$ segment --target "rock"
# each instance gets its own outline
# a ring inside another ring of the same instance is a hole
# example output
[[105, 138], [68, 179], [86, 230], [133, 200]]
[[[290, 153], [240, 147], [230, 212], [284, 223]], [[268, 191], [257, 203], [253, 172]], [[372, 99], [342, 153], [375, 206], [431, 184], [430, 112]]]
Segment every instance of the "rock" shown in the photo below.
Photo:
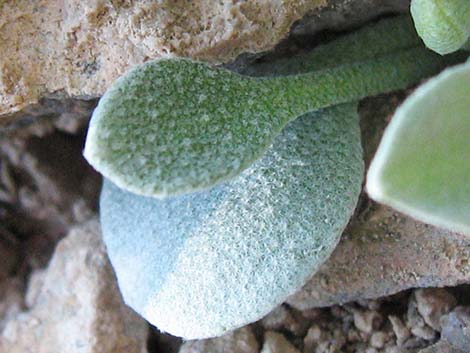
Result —
[[418, 310], [416, 300], [414, 295], [412, 296], [411, 296], [409, 301], [408, 304], [406, 315], [407, 326], [408, 328], [417, 327], [423, 327], [426, 325], [423, 318], [420, 314]]
[[0, 115], [20, 109], [39, 100], [45, 93], [62, 92], [68, 95], [85, 97], [101, 95], [111, 82], [131, 66], [149, 59], [169, 55], [187, 56], [219, 62], [228, 61], [243, 52], [258, 52], [270, 49], [288, 34], [292, 24], [308, 12], [325, 4], [325, 0], [275, 2], [259, 0], [252, 2], [234, 2], [227, 0], [219, 2], [198, 2], [188, 6], [183, 2], [165, 1], [156, 3], [152, 1], [107, 2], [98, 0], [80, 1], [75, 0], [57, 1], [42, 1], [34, 6], [27, 0], [9, 0], [1, 2], [0, 33], [0, 52], [9, 54], [0, 58]]
[[221, 352], [228, 353], [259, 353], [259, 345], [249, 325], [244, 327], [230, 332], [220, 337], [209, 339], [187, 341], [180, 348], [179, 353], [217, 353]]
[[305, 336], [303, 341], [304, 345], [304, 352], [312, 352], [317, 345], [325, 338], [325, 335], [321, 328], [317, 325], [312, 325], [308, 330], [306, 336]]
[[28, 308], [32, 308], [37, 304], [37, 300], [40, 296], [42, 289], [43, 291], [43, 286], [44, 280], [46, 276], [46, 272], [43, 268], [38, 270], [34, 270], [31, 274], [28, 283], [28, 287], [26, 292], [25, 303]]
[[457, 303], [456, 298], [446, 290], [441, 288], [431, 288], [427, 289], [419, 289], [414, 292], [417, 304], [417, 308], [427, 325], [440, 332], [440, 318], [451, 310]]
[[454, 347], [444, 340], [442, 340], [437, 343], [431, 346], [421, 350], [420, 349], [418, 353], [467, 353], [468, 351], [468, 346], [466, 350], [461, 350]]
[[[71, 225], [83, 222], [96, 212], [97, 198], [101, 183], [101, 178], [85, 161], [81, 155], [83, 140], [83, 134], [73, 135], [53, 130], [47, 123], [37, 123], [37, 129], [28, 133], [10, 136], [0, 140], [1, 185], [5, 185], [2, 201], [8, 204], [2, 218], [3, 225], [13, 231], [11, 238], [16, 239], [23, 252], [19, 266], [24, 262], [33, 268], [45, 266], [53, 250], [53, 246], [57, 240], [64, 236]], [[0, 253], [2, 246], [2, 241], [0, 241]]]
[[393, 331], [395, 334], [396, 338], [396, 342], [398, 346], [402, 346], [405, 341], [411, 336], [409, 329], [405, 326], [403, 322], [399, 317], [394, 315], [391, 315], [388, 317], [392, 325]]
[[383, 317], [377, 311], [371, 310], [364, 311], [360, 310], [355, 310], [353, 314], [355, 326], [360, 330], [365, 333], [370, 334], [375, 330], [379, 328], [383, 321]]
[[63, 352], [86, 353], [113, 353], [117, 352], [146, 353], [147, 324], [123, 303], [117, 287], [116, 281], [101, 240], [97, 221], [93, 220], [71, 230], [68, 236], [59, 243], [43, 277], [43, 286], [38, 278], [31, 280], [29, 291], [40, 293], [28, 293], [27, 296], [33, 307], [28, 311], [20, 313], [8, 321], [0, 337], [2, 352], [16, 353], [31, 351], [37, 353]]
[[421, 348], [428, 347], [431, 342], [419, 337], [412, 336], [405, 342], [401, 348], [404, 350], [415, 350]]
[[[24, 309], [24, 287], [23, 282], [20, 278], [14, 277], [9, 277], [11, 278], [4, 279], [0, 281], [0, 334], [5, 326], [7, 322], [13, 318]], [[5, 351], [0, 350], [1, 353]]]
[[431, 327], [427, 326], [415, 326], [411, 328], [411, 333], [415, 336], [419, 338], [421, 338], [428, 341], [432, 341], [436, 336], [436, 331], [434, 331]]
[[409, 351], [406, 351], [399, 347], [393, 346], [394, 347], [389, 347], [385, 348], [385, 349], [384, 353], [409, 353]]
[[[348, 302], [366, 298], [376, 298], [414, 287], [452, 286], [470, 282], [470, 237], [454, 233], [418, 222], [389, 208], [370, 201], [363, 195], [355, 215], [350, 224], [343, 234], [342, 239], [330, 258], [300, 291], [288, 298], [287, 303], [300, 310]], [[373, 155], [387, 121], [387, 116], [392, 112], [399, 101], [397, 96], [389, 95], [366, 100], [362, 106], [361, 113], [365, 158], [367, 163]]]
[[327, 352], [342, 352], [345, 347], [350, 348], [350, 344], [355, 341], [361, 341], [362, 337], [359, 335], [358, 339], [353, 338], [349, 329], [348, 331], [348, 324], [344, 321], [331, 320], [331, 317], [325, 317], [316, 324], [310, 327], [303, 341], [303, 351], [306, 353], [314, 352], [318, 353]]
[[272, 331], [266, 331], [264, 338], [264, 343], [262, 348], [261, 353], [300, 353], [282, 334]]
[[389, 335], [385, 332], [381, 331], [376, 331], [378, 332], [374, 332], [371, 336], [370, 341], [371, 346], [375, 348], [379, 348], [379, 349], [384, 347], [388, 339], [389, 339]]
[[[15, 269], [20, 261], [19, 250], [19, 243], [16, 238], [12, 236], [9, 238], [10, 234], [0, 225], [0, 258], [2, 261], [0, 268], [0, 282], [8, 278], [13, 274]], [[0, 202], [2, 201], [3, 191], [0, 185]], [[0, 164], [0, 168], [5, 167]], [[1, 181], [1, 175], [0, 178]]]
[[42, 136], [49, 132], [54, 128], [63, 132], [71, 134], [77, 134], [84, 129], [93, 110], [97, 103], [97, 99], [63, 99], [45, 98], [40, 100], [37, 104], [30, 105], [19, 111], [0, 118], [0, 138], [6, 138], [17, 137], [26, 138], [33, 135]]
[[441, 318], [440, 322], [442, 329], [441, 333], [441, 337], [447, 340], [451, 344], [455, 347], [465, 351], [466, 350], [470, 350], [470, 306], [459, 306], [446, 315]]
[[378, 353], [377, 349], [376, 348], [372, 348], [370, 347], [366, 349], [365, 352], [366, 353]]
[[283, 305], [281, 305], [275, 309], [261, 320], [261, 323], [265, 330], [273, 330], [277, 331], [282, 330], [286, 330], [290, 332], [296, 336], [304, 336], [308, 328], [309, 322], [302, 317], [300, 313], [293, 312]]
[[364, 214], [355, 217], [343, 235], [342, 239], [330, 258], [300, 291], [288, 298], [287, 303], [300, 310], [349, 302], [361, 298], [375, 298], [396, 293], [412, 287], [453, 286], [470, 281], [470, 264], [466, 261], [470, 256], [470, 238], [420, 223], [389, 208], [363, 199], [359, 204], [369, 203]]
[[[251, 53], [269, 50], [288, 34], [292, 24], [307, 15], [296, 27], [296, 32], [303, 35], [328, 28], [339, 29], [354, 26], [380, 14], [406, 10], [407, 1], [381, 0], [338, 0], [290, 1], [276, 2], [261, 0], [249, 2], [235, 2], [228, 0], [219, 2], [201, 1], [187, 7], [184, 2], [164, 1], [157, 3], [150, 0], [141, 1], [109, 2], [97, 0], [80, 1], [74, 0], [44, 0], [32, 7], [30, 0], [8, 0], [0, 2], [0, 52], [9, 54], [0, 57], [0, 116], [14, 112], [37, 102], [44, 96], [87, 98], [100, 96], [113, 80], [129, 68], [147, 60], [169, 55], [185, 56], [216, 62], [229, 62], [242, 53]], [[322, 12], [318, 11], [328, 3], [328, 7]]]

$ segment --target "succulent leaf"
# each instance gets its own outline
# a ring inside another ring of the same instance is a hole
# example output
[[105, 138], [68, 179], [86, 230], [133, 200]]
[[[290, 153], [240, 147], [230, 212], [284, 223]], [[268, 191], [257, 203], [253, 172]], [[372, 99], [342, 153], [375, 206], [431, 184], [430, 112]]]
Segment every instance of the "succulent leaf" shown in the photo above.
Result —
[[261, 318], [303, 285], [320, 264], [328, 258], [353, 212], [361, 189], [363, 164], [356, 104], [345, 104], [303, 116], [289, 124], [275, 140], [264, 156], [238, 176], [207, 191], [163, 199], [141, 196], [122, 190], [106, 179], [101, 197], [101, 222], [104, 240], [125, 302], [161, 330], [190, 339], [216, 336]]
[[417, 32], [423, 40], [427, 47], [442, 55], [454, 52], [467, 45], [470, 37], [470, 0], [412, 0], [411, 5], [411, 12]]
[[118, 79], [102, 98], [91, 119], [84, 154], [90, 163], [106, 177], [122, 188], [138, 194], [159, 197], [182, 194], [207, 189], [220, 182], [233, 178], [263, 155], [274, 139], [289, 121], [305, 113], [340, 103], [355, 101], [366, 96], [403, 88], [439, 71], [448, 63], [460, 59], [459, 55], [443, 58], [423, 48], [412, 48], [372, 59], [346, 64], [338, 67], [305, 74], [270, 78], [256, 78], [244, 76], [222, 69], [216, 69], [205, 64], [181, 59], [158, 60], [144, 64]]
[[384, 134], [381, 143], [370, 167], [367, 179], [367, 189], [370, 196], [377, 201], [387, 204], [424, 222], [443, 227], [459, 232], [470, 234], [470, 62], [446, 70], [420, 87], [399, 107]]

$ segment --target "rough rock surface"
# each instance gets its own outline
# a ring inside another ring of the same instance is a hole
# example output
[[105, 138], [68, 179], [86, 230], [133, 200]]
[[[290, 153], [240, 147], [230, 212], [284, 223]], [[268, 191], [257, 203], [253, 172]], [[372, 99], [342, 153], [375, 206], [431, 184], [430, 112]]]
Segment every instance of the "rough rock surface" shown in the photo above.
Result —
[[97, 103], [97, 99], [86, 100], [74, 99], [41, 99], [38, 103], [29, 106], [19, 111], [0, 118], [0, 138], [20, 137], [25, 138], [31, 135], [39, 135], [43, 136], [45, 132], [55, 129], [71, 134], [76, 134], [83, 130], [86, 125], [91, 114]]
[[416, 290], [414, 294], [417, 305], [417, 309], [423, 318], [426, 324], [436, 330], [441, 330], [440, 318], [451, 311], [456, 305], [457, 301], [454, 296], [444, 289], [438, 289], [422, 289]]
[[111, 81], [131, 66], [149, 59], [171, 54], [201, 58], [220, 62], [233, 58], [242, 52], [255, 52], [269, 49], [288, 34], [291, 25], [309, 11], [325, 4], [325, 0], [305, 1], [271, 1], [259, 0], [247, 2], [236, 2], [229, 0], [215, 2], [201, 1], [190, 3], [183, 1], [104, 1], [100, 0], [78, 1], [41, 0], [33, 4], [28, 0], [8, 0], [0, 2], [0, 52], [5, 53], [0, 60], [0, 114], [18, 110], [38, 100], [46, 92], [63, 92], [72, 96], [96, 96], [102, 94]]
[[[268, 340], [266, 335], [271, 331], [274, 323], [277, 332], [282, 333], [296, 349], [305, 353], [415, 353], [421, 349], [432, 345], [438, 340], [440, 329], [436, 331], [425, 323], [427, 312], [423, 315], [419, 312], [416, 298], [419, 290], [403, 292], [393, 296], [374, 300], [361, 300], [343, 305], [336, 305], [326, 308], [317, 308], [299, 311], [285, 305], [281, 309], [277, 309], [254, 326], [260, 324], [265, 331], [265, 347]], [[437, 289], [427, 289], [428, 297], [437, 298], [453, 298], [462, 304], [466, 302], [466, 291]], [[287, 328], [293, 326], [295, 321], [299, 325], [306, 326], [308, 330], [295, 333]], [[462, 335], [462, 328], [457, 328], [454, 321], [450, 331], [455, 336]], [[443, 321], [446, 316], [440, 310], [436, 310], [436, 319]], [[271, 338], [271, 346], [279, 346], [283, 343], [274, 344]], [[442, 307], [442, 305], [433, 305], [433, 307]]]
[[440, 323], [442, 328], [441, 337], [445, 339], [449, 342], [455, 347], [464, 350], [470, 350], [470, 306], [458, 306], [451, 312], [440, 319]]
[[70, 226], [88, 219], [96, 212], [97, 196], [101, 182], [99, 175], [85, 162], [81, 156], [83, 137], [81, 133], [72, 135], [67, 132], [52, 131], [53, 127], [44, 119], [41, 123], [37, 123], [16, 134], [0, 139], [0, 200], [5, 207], [1, 209], [0, 244], [0, 253], [5, 262], [0, 272], [0, 280], [3, 273], [27, 265], [30, 269], [45, 266], [53, 250], [55, 242], [65, 235]]
[[98, 222], [93, 220], [71, 230], [70, 234], [60, 242], [44, 275], [37, 278], [30, 285], [29, 303], [33, 305], [29, 310], [18, 314], [7, 322], [0, 336], [0, 352], [18, 353], [31, 352], [39, 353], [62, 352], [87, 353], [142, 353], [146, 352], [147, 324], [123, 303], [117, 287], [116, 281], [100, 238]]
[[302, 314], [299, 312], [288, 308], [284, 305], [280, 305], [260, 321], [265, 330], [273, 330], [275, 331], [284, 330], [296, 336], [303, 336], [307, 332], [308, 326], [308, 321], [303, 318]]
[[331, 257], [302, 289], [287, 300], [288, 303], [299, 309], [324, 306], [351, 301], [363, 298], [374, 298], [394, 293], [412, 287], [451, 286], [470, 282], [470, 238], [419, 223], [388, 208], [377, 204], [370, 204], [366, 212], [353, 220], [351, 226], [345, 233], [340, 243]]
[[[0, 282], [1, 282], [10, 276], [11, 273], [13, 272], [19, 261], [19, 248], [18, 243], [13, 235], [11, 235], [9, 231], [0, 226], [0, 258], [2, 261], [0, 268]], [[2, 195], [1, 188], [0, 186], [0, 200]], [[0, 169], [2, 166], [0, 163]]]
[[295, 27], [294, 34], [303, 35], [326, 29], [342, 29], [356, 25], [381, 14], [406, 10], [409, 0], [332, 0], [272, 1], [260, 0], [244, 2], [225, 0], [217, 2], [205, 1], [194, 2], [189, 6], [184, 0], [155, 2], [151, 0], [138, 1], [68, 0], [43, 0], [32, 3], [28, 0], [5, 0], [0, 2], [0, 53], [8, 53], [0, 58], [0, 116], [12, 113], [37, 102], [41, 98], [47, 96], [96, 97], [101, 95], [112, 81], [132, 66], [157, 57], [172, 55], [191, 57], [216, 62], [228, 62], [242, 53], [251, 53], [269, 50], [288, 34], [293, 22], [305, 18]]
[[11, 277], [0, 281], [0, 332], [4, 329], [5, 325], [9, 320], [13, 318], [24, 309], [24, 299], [23, 301], [24, 286], [22, 282], [19, 278], [15, 277]]
[[469, 351], [467, 350], [461, 350], [454, 347], [446, 341], [442, 340], [437, 343], [431, 346], [426, 348], [419, 351], [419, 353], [466, 353]]
[[[470, 237], [424, 224], [370, 200], [364, 194], [354, 216], [331, 257], [302, 289], [287, 300], [289, 304], [299, 309], [325, 306], [367, 298], [375, 298], [396, 293], [402, 290], [414, 287], [452, 286], [470, 282]], [[366, 100], [361, 109], [365, 160], [367, 165], [373, 155], [389, 115], [398, 103], [400, 96], [388, 96]]]
[[179, 353], [218, 353], [222, 352], [227, 353], [255, 353], [259, 351], [259, 346], [255, 336], [250, 326], [245, 326], [245, 327], [235, 330], [217, 338], [187, 341], [180, 348]]
[[264, 338], [264, 343], [262, 348], [261, 353], [300, 353], [300, 351], [296, 348], [280, 333], [273, 331], [266, 331]]

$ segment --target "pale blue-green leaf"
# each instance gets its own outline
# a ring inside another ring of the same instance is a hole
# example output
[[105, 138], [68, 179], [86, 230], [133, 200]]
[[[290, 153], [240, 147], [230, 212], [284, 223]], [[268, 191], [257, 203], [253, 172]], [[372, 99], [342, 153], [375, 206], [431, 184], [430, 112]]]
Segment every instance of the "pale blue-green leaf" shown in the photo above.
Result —
[[161, 330], [190, 339], [216, 336], [261, 318], [301, 286], [330, 254], [336, 245], [355, 207], [361, 188], [363, 164], [356, 104], [347, 104], [303, 116], [286, 127], [263, 157], [231, 181], [220, 184], [208, 191], [167, 198], [163, 200], [136, 195], [122, 190], [106, 180], [101, 197], [101, 222], [104, 239], [125, 302]]
[[443, 55], [456, 51], [465, 46], [469, 39], [470, 35], [470, 0], [412, 0], [411, 5], [411, 12], [417, 32], [423, 40], [427, 47]]
[[446, 70], [420, 87], [399, 107], [385, 132], [381, 143], [368, 172], [367, 185], [368, 194], [374, 199], [391, 206], [424, 222], [443, 227], [459, 232], [470, 234], [470, 62]]

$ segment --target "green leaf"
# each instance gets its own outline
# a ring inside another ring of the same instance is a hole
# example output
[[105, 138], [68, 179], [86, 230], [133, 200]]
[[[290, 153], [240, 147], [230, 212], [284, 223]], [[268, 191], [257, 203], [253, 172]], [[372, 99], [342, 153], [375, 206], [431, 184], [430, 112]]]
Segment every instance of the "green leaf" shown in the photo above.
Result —
[[470, 234], [470, 62], [446, 70], [417, 89], [396, 112], [385, 132], [381, 143], [368, 172], [367, 183], [368, 194], [374, 199], [391, 206], [424, 222], [443, 227], [459, 232]]
[[366, 96], [403, 88], [439, 71], [448, 63], [460, 59], [458, 56], [444, 59], [422, 48], [415, 48], [365, 61], [307, 74], [270, 78], [256, 78], [244, 76], [222, 69], [214, 68], [202, 63], [181, 59], [159, 60], [147, 63], [131, 71], [116, 81], [99, 102], [90, 123], [84, 154], [88, 161], [106, 177], [122, 188], [138, 194], [159, 197], [182, 194], [209, 188], [218, 183], [236, 176], [261, 156], [288, 122], [305, 113], [333, 105], [357, 100]]
[[332, 68], [351, 63], [373, 59], [381, 56], [420, 46], [421, 40], [416, 33], [411, 17], [403, 15], [391, 18], [383, 19], [337, 38], [330, 42], [318, 46], [309, 52], [291, 57], [274, 60], [256, 62], [241, 70], [241, 73], [254, 76], [273, 76], [304, 73]]
[[235, 178], [207, 191], [162, 199], [140, 196], [124, 191], [105, 179], [100, 205], [100, 213], [103, 236], [125, 302], [161, 330], [189, 339], [216, 336], [261, 318], [303, 285], [312, 274], [331, 254], [356, 205], [361, 188], [363, 172], [363, 162], [356, 104], [347, 104], [303, 116], [290, 123], [275, 140], [264, 156]]
[[427, 47], [443, 55], [456, 51], [464, 46], [468, 42], [470, 35], [470, 0], [412, 0], [411, 5], [411, 11], [417, 32], [423, 40]]

